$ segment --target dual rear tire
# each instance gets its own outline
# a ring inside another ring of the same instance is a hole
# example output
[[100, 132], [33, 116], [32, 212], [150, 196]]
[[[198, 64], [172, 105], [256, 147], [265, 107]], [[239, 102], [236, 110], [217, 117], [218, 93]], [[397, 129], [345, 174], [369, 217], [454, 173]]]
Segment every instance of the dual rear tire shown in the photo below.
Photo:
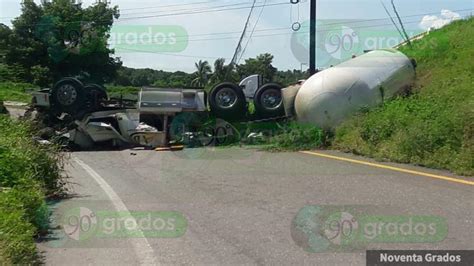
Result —
[[[222, 83], [213, 88], [209, 96], [209, 103], [212, 113], [217, 117], [229, 120], [239, 120], [245, 117], [248, 113], [248, 109], [245, 95], [242, 88], [233, 83], [225, 82], [227, 83]], [[264, 85], [257, 90], [253, 99], [257, 115], [260, 118], [266, 118], [279, 117], [284, 114], [284, 110], [281, 91], [281, 88], [278, 84], [270, 83]]]
[[79, 120], [84, 114], [98, 110], [100, 107], [100, 103], [108, 98], [105, 88], [96, 84], [84, 85], [81, 81], [75, 78], [64, 78], [55, 84], [51, 90], [50, 101], [53, 112], [59, 114], [66, 113]]
[[222, 83], [213, 88], [209, 96], [209, 103], [212, 113], [217, 117], [224, 119], [234, 120], [238, 120], [244, 118], [246, 114], [247, 105], [245, 96], [241, 88], [235, 84], [228, 82]]
[[254, 99], [254, 103], [255, 107], [258, 117], [265, 118], [281, 117], [284, 113], [284, 109], [282, 95], [281, 90], [282, 88], [278, 84], [270, 83], [264, 85], [258, 89], [255, 95]]

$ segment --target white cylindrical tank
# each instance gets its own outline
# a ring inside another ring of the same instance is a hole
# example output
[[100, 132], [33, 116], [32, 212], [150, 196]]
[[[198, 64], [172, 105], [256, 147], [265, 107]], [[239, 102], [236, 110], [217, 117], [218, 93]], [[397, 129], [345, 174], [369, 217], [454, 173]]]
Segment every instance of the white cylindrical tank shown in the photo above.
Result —
[[325, 129], [333, 129], [349, 116], [364, 107], [372, 107], [395, 95], [413, 84], [415, 77], [415, 69], [410, 59], [402, 53], [396, 50], [389, 49], [372, 51], [320, 72], [310, 77], [303, 85], [296, 96], [294, 105], [297, 119], [299, 123], [306, 123], [313, 124]]

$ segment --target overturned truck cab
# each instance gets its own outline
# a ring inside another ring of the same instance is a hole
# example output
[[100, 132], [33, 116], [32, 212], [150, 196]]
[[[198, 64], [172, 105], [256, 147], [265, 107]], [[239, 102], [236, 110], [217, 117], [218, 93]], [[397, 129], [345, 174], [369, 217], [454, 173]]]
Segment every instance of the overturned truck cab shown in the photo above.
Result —
[[69, 143], [80, 149], [89, 149], [100, 143], [108, 142], [113, 146], [136, 145], [151, 147], [162, 147], [168, 145], [168, 131], [169, 123], [176, 114], [188, 112], [206, 112], [207, 108], [204, 90], [198, 89], [142, 88], [138, 96], [138, 101], [132, 105], [115, 100], [108, 99], [105, 89], [100, 89], [89, 86], [84, 86], [78, 79], [66, 78], [57, 83], [51, 90], [42, 90], [34, 94], [34, 101], [36, 108], [44, 110], [54, 117], [68, 117], [70, 121], [62, 126], [68, 130], [61, 137], [61, 143]]

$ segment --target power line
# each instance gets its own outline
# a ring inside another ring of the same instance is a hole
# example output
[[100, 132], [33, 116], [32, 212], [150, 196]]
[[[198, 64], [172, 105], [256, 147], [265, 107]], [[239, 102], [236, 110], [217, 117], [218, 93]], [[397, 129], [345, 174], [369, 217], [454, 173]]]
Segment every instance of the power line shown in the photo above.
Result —
[[[175, 4], [169, 5], [147, 6], [149, 7], [128, 8], [119, 8], [119, 11], [130, 10], [145, 10], [160, 8], [172, 7], [185, 6], [201, 5], [202, 4], [212, 3], [220, 1], [221, 0], [208, 0], [210, 1], [205, 1], [190, 3]], [[16, 18], [14, 17], [0, 17], [0, 19], [9, 18]]]
[[[177, 16], [182, 15], [191, 14], [197, 14], [211, 12], [218, 12], [230, 10], [243, 9], [247, 9], [252, 7], [250, 6], [247, 7], [231, 8], [216, 10], [205, 10], [197, 12], [188, 12], [176, 13], [164, 14], [152, 16], [148, 16], [134, 17], [126, 18], [126, 20], [141, 19], [155, 17]], [[374, 21], [387, 20], [387, 18], [379, 18], [375, 19], [353, 20], [349, 23], [354, 23], [369, 22]], [[428, 12], [430, 13], [415, 14], [411, 15], [401, 16], [403, 18], [414, 17], [418, 16], [438, 14], [440, 12]], [[338, 22], [336, 23], [328, 23], [322, 26], [343, 25], [349, 22]], [[290, 2], [286, 2], [282, 3], [267, 4], [266, 6], [271, 6], [286, 5]], [[467, 9], [451, 10], [454, 12], [459, 12], [470, 11], [474, 10], [474, 9]], [[54, 23], [38, 23], [37, 26], [46, 25], [50, 25]], [[100, 21], [94, 23], [98, 24], [105, 24], [109, 22], [104, 20], [105, 21]], [[84, 22], [81, 20], [79, 21], [75, 21], [65, 22], [66, 24], [71, 23], [75, 23]], [[257, 5], [254, 7], [263, 7], [263, 5]], [[121, 21], [120, 17], [117, 22]], [[206, 34], [199, 34], [202, 35], [208, 35]], [[304, 27], [309, 27], [307, 26], [301, 26]], [[225, 32], [221, 34], [226, 34]], [[280, 28], [283, 29], [285, 28]], [[260, 30], [255, 30], [258, 31]]]
[[403, 40], [404, 37], [400, 29], [396, 23], [395, 22], [391, 14], [388, 10], [386, 6], [382, 0], [380, 0], [380, 2], [382, 5], [386, 13], [390, 19], [392, 23], [399, 33]]
[[[388, 18], [378, 18], [376, 19], [355, 20], [350, 20], [349, 22], [354, 23], [367, 22], [384, 20], [388, 20]], [[437, 14], [441, 13], [439, 12], [431, 12], [429, 13], [423, 13], [410, 15], [402, 16], [399, 17], [403, 18], [414, 17], [421, 16]], [[321, 26], [342, 25], [343, 25], [347, 23], [348, 22], [338, 22], [336, 23], [328, 23]], [[474, 9], [470, 8], [472, 9], [468, 9], [450, 10], [453, 12], [459, 12], [470, 11], [474, 10]], [[305, 26], [308, 27], [310, 26]]]
[[238, 54], [241, 52], [241, 44], [244, 37], [248, 28], [250, 19], [254, 9], [256, 2], [256, 0], [254, 0], [253, 3], [252, 7], [248, 15], [244, 28], [242, 32], [239, 40], [235, 50], [231, 61], [229, 65], [233, 66], [236, 62]]
[[[252, 8], [252, 6], [247, 6], [245, 7], [241, 7], [227, 8], [212, 10], [206, 10], [191, 12], [174, 13], [170, 14], [163, 14], [157, 15], [143, 16], [128, 18], [123, 18], [123, 20], [145, 19], [150, 18], [163, 17], [172, 16], [189, 15], [205, 13], [212, 12], [219, 12], [232, 10], [236, 10], [247, 9]], [[287, 2], [280, 2], [282, 3], [267, 4], [267, 6], [273, 6], [288, 5], [291, 3]], [[253, 7], [263, 7], [263, 5], [256, 5]]]
[[[237, 34], [241, 34], [241, 31], [231, 31], [227, 32], [204, 33], [185, 35], [178, 35], [174, 37], [181, 38], [191, 37], [198, 36], [207, 36], [222, 35]], [[349, 24], [380, 20], [389, 20], [389, 18], [385, 18], [381, 19], [360, 20], [344, 22], [330, 23], [324, 24], [319, 27], [325, 28], [328, 26], [345, 26]], [[279, 31], [283, 30], [288, 31], [291, 29], [288, 27], [278, 27], [276, 28], [257, 29], [253, 30], [256, 32], [275, 31]], [[422, 14], [416, 14], [412, 15], [404, 16], [405, 18], [409, 17], [422, 16], [431, 14], [433, 13], [424, 13]], [[375, 25], [365, 26], [359, 27], [357, 28], [380, 26], [378, 25], [384, 26], [388, 24], [376, 24]], [[462, 10], [455, 10], [452, 12], [472, 11], [473, 9], [464, 9]], [[327, 30], [318, 30], [318, 32], [323, 32], [333, 30], [331, 29]], [[309, 28], [309, 26], [302, 26], [302, 28]]]
[[[119, 48], [119, 50], [123, 50], [130, 51], [145, 53], [155, 54], [169, 56], [183, 57], [192, 58], [211, 59], [217, 59], [222, 58], [224, 57], [212, 57], [208, 56], [192, 55], [181, 54], [177, 54], [162, 52], [156, 52], [143, 50], [137, 49], [123, 48]], [[231, 59], [229, 58], [224, 58], [225, 59]]]
[[241, 54], [237, 62], [237, 64], [239, 63], [245, 53], [247, 47], [252, 37], [256, 27], [260, 19], [265, 8], [265, 7], [267, 0], [265, 0], [262, 9], [260, 11], [259, 15], [255, 23], [254, 27], [253, 27], [249, 37]]
[[[185, 38], [195, 36], [210, 36], [221, 35], [236, 34], [240, 34], [242, 31], [234, 31], [230, 32], [207, 33], [187, 35], [179, 35], [174, 37], [181, 38]], [[349, 24], [365, 22], [371, 21], [382, 20], [389, 20], [386, 18], [382, 18], [384, 19], [379, 19], [361, 20], [345, 22], [329, 23], [321, 26], [324, 28], [330, 26], [341, 25], [341, 26]], [[289, 31], [289, 27], [281, 27], [279, 28], [255, 29], [255, 32], [278, 31], [284, 30]], [[195, 41], [218, 40], [231, 39], [235, 39], [238, 37], [225, 37], [221, 38], [211, 38], [205, 39], [185, 40], [188, 41]], [[391, 24], [376, 24], [374, 25], [358, 27], [356, 26], [351, 26], [351, 28], [368, 28], [389, 25]], [[261, 35], [253, 36], [256, 37], [272, 36], [279, 35], [284, 35], [291, 34], [294, 32], [289, 32], [291, 33]], [[453, 12], [468, 12], [474, 10], [474, 9], [462, 9], [458, 10], [454, 10]], [[417, 14], [405, 16], [403, 17], [411, 17], [427, 15], [433, 13], [424, 13], [422, 14]], [[334, 29], [330, 29], [326, 30], [319, 30], [316, 32], [322, 32], [331, 31]], [[298, 32], [298, 34], [305, 33], [307, 32]], [[302, 28], [306, 28], [309, 26], [302, 26]], [[413, 23], [412, 21], [408, 23]]]
[[[142, 19], [160, 17], [176, 16], [185, 15], [199, 14], [204, 13], [219, 12], [231, 10], [235, 10], [248, 9], [253, 7], [251, 6], [235, 7], [240, 5], [250, 4], [250, 2], [245, 3], [238, 3], [226, 5], [216, 6], [201, 9], [197, 10], [187, 9], [183, 9], [163, 11], [147, 12], [153, 14], [160, 13], [164, 14], [160, 14], [147, 16], [125, 17], [119, 18], [116, 20], [119, 22], [122, 20], [127, 20]], [[271, 6], [288, 5], [288, 2], [279, 2], [272, 4], [270, 4]], [[78, 21], [74, 21], [66, 22], [64, 23], [75, 23], [82, 22], [82, 20]], [[47, 25], [53, 23], [39, 23], [36, 25]], [[105, 20], [97, 22], [103, 22], [108, 23], [108, 20]], [[169, 12], [171, 11], [186, 11], [184, 12]], [[262, 7], [262, 5], [255, 5], [255, 7]], [[129, 15], [127, 14], [120, 14], [123, 15]], [[263, 2], [257, 2], [258, 4]], [[144, 14], [143, 12], [138, 14]], [[134, 13], [137, 14], [139, 13]]]
[[[191, 8], [180, 9], [164, 10], [158, 11], [127, 13], [120, 13], [120, 16], [124, 16], [140, 14], [155, 14], [159, 13], [170, 14], [170, 12], [181, 11], [189, 11], [187, 12], [206, 10], [218, 8], [231, 7], [245, 5], [252, 4], [252, 2], [244, 2], [240, 3], [237, 3], [218, 6], [202, 7], [198, 10], [190, 9]], [[180, 4], [167, 5], [151, 7], [146, 8], [146, 7], [135, 8], [125, 9], [119, 9], [120, 12], [124, 10], [130, 10], [149, 9], [167, 7], [182, 6], [197, 5], [195, 4], [213, 3], [218, 1], [220, 0], [214, 0], [210, 1], [207, 1], [191, 3], [184, 4], [178, 5]], [[16, 17], [0, 17], [0, 19], [3, 19], [14, 18]], [[247, 6], [242, 8], [251, 8]], [[212, 12], [211, 10], [208, 12]]]
[[397, 17], [401, 27], [402, 31], [404, 34], [406, 38], [406, 41], [410, 47], [411, 49], [411, 42], [409, 37], [405, 29], [404, 25], [398, 12], [396, 6], [394, 2], [394, 0], [391, 0], [391, 2], [394, 12]]
[[[119, 19], [117, 19], [118, 22], [123, 21], [127, 21], [141, 19], [153, 18], [162, 17], [177, 16], [186, 15], [190, 15], [206, 13], [220, 12], [234, 10], [250, 9], [253, 6], [247, 6], [243, 7], [233, 7], [217, 9], [210, 9], [194, 11], [190, 12], [186, 12], [162, 14], [146, 16], [131, 17]], [[285, 2], [274, 3], [272, 4], [268, 4], [265, 6], [276, 6], [287, 5], [291, 3], [285, 1]], [[100, 21], [96, 21], [93, 23], [97, 25], [103, 24], [107, 24], [111, 21], [107, 20], [104, 20]], [[64, 22], [64, 24], [70, 24], [84, 22], [81, 20], [79, 21], [74, 21]], [[52, 25], [54, 23], [37, 23], [36, 26], [48, 25]], [[256, 5], [253, 7], [262, 7], [262, 5]]]
[[[197, 11], [213, 9], [218, 8], [233, 7], [237, 6], [248, 5], [252, 4], [253, 6], [253, 2], [242, 2], [240, 3], [236, 3], [218, 6], [199, 7], [199, 9], [197, 10], [188, 8], [180, 9], [166, 10], [158, 11], [142, 12], [136, 13], [138, 12], [132, 13], [128, 13], [122, 14], [121, 12], [121, 16], [124, 15], [124, 16], [140, 14], [152, 14], [172, 12], [181, 11]], [[259, 3], [263, 3], [261, 2], [256, 2]], [[274, 1], [276, 0], [272, 0]]]
[[[240, 37], [238, 36], [228, 36], [226, 37], [212, 38], [194, 39], [184, 40], [180, 40], [176, 41], [176, 43], [180, 43], [205, 41], [226, 40], [237, 39]], [[253, 35], [253, 38], [265, 37], [274, 36], [286, 35], [299, 34], [305, 34], [310, 32], [308, 31], [304, 31], [295, 33], [291, 31], [287, 28], [288, 32], [267, 34]], [[393, 25], [390, 23], [385, 23], [381, 24], [377, 24], [364, 26], [354, 26], [350, 28], [352, 29], [358, 29], [371, 28], [384, 26], [388, 26]], [[318, 33], [335, 31], [333, 30], [335, 29], [327, 29], [323, 30], [317, 30]], [[409, 21], [405, 22], [405, 24], [410, 24], [417, 23], [421, 22], [419, 20]], [[267, 30], [272, 30], [270, 29], [264, 29]], [[185, 36], [180, 36], [183, 37], [187, 37]], [[434, 17], [433, 19], [430, 20], [434, 20]], [[150, 43], [153, 44], [154, 42]]]
[[187, 6], [204, 4], [209, 3], [217, 2], [220, 0], [208, 0], [210, 1], [205, 1], [190, 3], [177, 4], [167, 5], [163, 5], [144, 7], [135, 8], [119, 9], [122, 10], [136, 10], [151, 9], [168, 7], [183, 6]]

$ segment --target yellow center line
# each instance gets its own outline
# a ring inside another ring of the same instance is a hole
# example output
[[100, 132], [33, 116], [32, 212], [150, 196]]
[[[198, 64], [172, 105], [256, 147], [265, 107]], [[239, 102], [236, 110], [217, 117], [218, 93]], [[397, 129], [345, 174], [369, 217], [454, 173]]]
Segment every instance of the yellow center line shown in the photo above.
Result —
[[327, 158], [343, 161], [374, 167], [379, 168], [387, 169], [400, 172], [429, 177], [457, 183], [474, 186], [474, 182], [462, 179], [455, 178], [444, 176], [427, 173], [418, 171], [412, 170], [396, 167], [363, 161], [336, 156], [316, 152], [306, 151], [299, 152], [302, 153]]

